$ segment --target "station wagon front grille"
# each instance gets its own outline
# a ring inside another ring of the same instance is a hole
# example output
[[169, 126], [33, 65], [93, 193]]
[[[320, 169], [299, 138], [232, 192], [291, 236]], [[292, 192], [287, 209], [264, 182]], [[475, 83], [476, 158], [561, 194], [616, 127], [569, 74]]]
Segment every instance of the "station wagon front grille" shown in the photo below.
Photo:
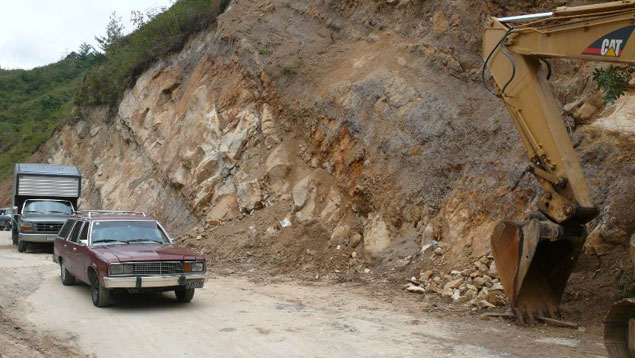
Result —
[[40, 232], [44, 232], [55, 233], [59, 232], [63, 224], [61, 223], [35, 223], [34, 226], [35, 231]]
[[151, 262], [139, 262], [133, 263], [133, 274], [138, 275], [160, 275], [177, 274], [184, 273], [183, 263], [181, 262], [169, 261], [171, 262], [156, 261]]

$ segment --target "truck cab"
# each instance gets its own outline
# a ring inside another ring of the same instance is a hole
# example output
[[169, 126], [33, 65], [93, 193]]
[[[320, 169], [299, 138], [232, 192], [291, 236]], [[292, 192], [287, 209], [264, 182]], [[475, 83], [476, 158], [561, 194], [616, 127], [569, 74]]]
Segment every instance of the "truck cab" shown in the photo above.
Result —
[[29, 243], [53, 243], [58, 232], [68, 218], [76, 210], [81, 190], [81, 176], [77, 167], [48, 164], [30, 164], [16, 164], [14, 176], [13, 217], [12, 233], [13, 243], [17, 245], [19, 253], [26, 251]]

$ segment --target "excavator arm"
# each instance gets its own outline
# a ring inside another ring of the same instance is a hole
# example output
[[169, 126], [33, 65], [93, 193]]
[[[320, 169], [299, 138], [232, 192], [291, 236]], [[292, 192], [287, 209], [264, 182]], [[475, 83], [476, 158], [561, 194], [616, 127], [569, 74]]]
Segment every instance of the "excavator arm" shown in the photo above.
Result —
[[[503, 285], [511, 306], [519, 321], [533, 323], [535, 319], [559, 315], [558, 307], [567, 282], [586, 239], [585, 224], [598, 214], [561, 113], [561, 108], [554, 96], [548, 82], [551, 72], [548, 58], [562, 58], [621, 63], [635, 63], [635, 0], [627, 0], [587, 6], [558, 8], [553, 12], [505, 18], [491, 18], [483, 35], [483, 58], [497, 86], [497, 95], [501, 97], [528, 153], [530, 164], [528, 168], [544, 190], [538, 199], [536, 212], [525, 222], [502, 221], [496, 227], [491, 238], [492, 251]], [[635, 347], [635, 333], [623, 340]], [[613, 355], [618, 358], [629, 355]]]

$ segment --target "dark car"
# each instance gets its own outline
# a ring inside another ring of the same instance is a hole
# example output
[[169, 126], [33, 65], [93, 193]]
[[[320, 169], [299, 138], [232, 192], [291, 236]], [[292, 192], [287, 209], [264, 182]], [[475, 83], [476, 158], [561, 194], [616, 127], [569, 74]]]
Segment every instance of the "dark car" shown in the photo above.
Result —
[[78, 280], [90, 285], [93, 304], [99, 307], [108, 306], [111, 290], [126, 290], [132, 293], [174, 291], [178, 302], [190, 302], [194, 295], [195, 289], [203, 287], [207, 279], [206, 263], [204, 258], [188, 250], [180, 248], [174, 245], [164, 229], [156, 220], [142, 213], [102, 211], [81, 211], [71, 216], [59, 232], [54, 245], [54, 259], [60, 266], [61, 280], [64, 285], [72, 285]]
[[12, 223], [11, 225], [12, 219], [12, 209], [10, 208], [0, 208], [0, 231], [4, 230], [7, 231], [11, 229]]

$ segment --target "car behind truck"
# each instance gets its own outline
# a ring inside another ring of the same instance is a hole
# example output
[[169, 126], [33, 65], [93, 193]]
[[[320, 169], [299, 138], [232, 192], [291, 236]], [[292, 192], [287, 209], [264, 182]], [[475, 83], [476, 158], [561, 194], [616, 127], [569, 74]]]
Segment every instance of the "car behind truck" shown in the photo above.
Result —
[[3, 230], [7, 231], [11, 229], [11, 219], [12, 217], [11, 212], [12, 212], [11, 208], [0, 208], [0, 231], [4, 231]]
[[81, 190], [81, 175], [77, 167], [48, 164], [26, 164], [22, 163], [15, 166], [14, 177], [12, 238], [13, 244], [18, 246], [18, 252], [25, 252], [29, 243], [53, 243], [57, 234], [70, 215], [74, 213], [77, 206]]

